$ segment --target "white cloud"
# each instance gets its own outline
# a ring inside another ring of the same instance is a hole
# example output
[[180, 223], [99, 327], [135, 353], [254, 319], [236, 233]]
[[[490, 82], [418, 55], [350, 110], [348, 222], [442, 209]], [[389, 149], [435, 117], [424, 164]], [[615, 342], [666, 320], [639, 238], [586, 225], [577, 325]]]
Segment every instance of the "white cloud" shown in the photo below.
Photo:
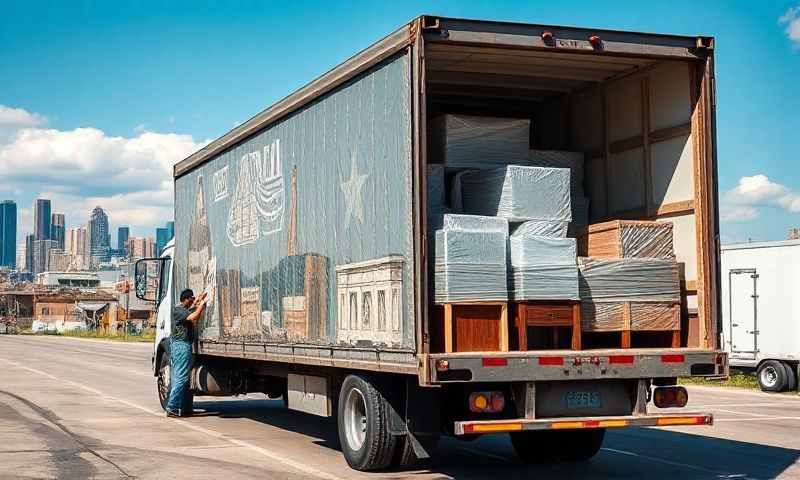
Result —
[[36, 127], [43, 126], [46, 122], [46, 118], [38, 114], [28, 112], [24, 109], [8, 107], [0, 104], [0, 126], [17, 128]]
[[780, 208], [792, 213], [800, 213], [800, 195], [784, 185], [771, 181], [766, 175], [758, 174], [757, 175], [741, 177], [737, 186], [726, 192], [721, 199], [721, 220], [728, 222], [746, 222], [757, 218], [760, 213], [760, 209], [765, 207]]
[[800, 48], [800, 6], [789, 8], [778, 20], [779, 24], [785, 25], [785, 32], [789, 39], [794, 42], [795, 48]]
[[[151, 132], [143, 124], [133, 137], [110, 136], [97, 128], [78, 128], [71, 130], [59, 130], [45, 127], [45, 117], [18, 109], [0, 106], [0, 125], [8, 125], [12, 131], [4, 137], [0, 134], [0, 191], [23, 191], [22, 198], [17, 201], [24, 205], [36, 198], [50, 198], [53, 211], [66, 213], [68, 226], [86, 223], [91, 209], [98, 204], [105, 209], [112, 225], [130, 225], [134, 230], [146, 233], [173, 217], [172, 165], [206, 145], [208, 141], [197, 141], [190, 135]], [[29, 233], [28, 218], [31, 212], [21, 210], [19, 215], [21, 234]]]

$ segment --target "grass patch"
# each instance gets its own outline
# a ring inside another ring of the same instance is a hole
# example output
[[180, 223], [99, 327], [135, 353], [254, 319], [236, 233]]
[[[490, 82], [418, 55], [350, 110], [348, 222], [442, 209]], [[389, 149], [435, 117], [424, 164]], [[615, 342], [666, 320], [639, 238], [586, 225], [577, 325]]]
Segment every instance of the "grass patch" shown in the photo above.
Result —
[[144, 330], [141, 334], [137, 335], [129, 334], [126, 338], [124, 334], [115, 332], [111, 333], [107, 333], [100, 330], [78, 330], [66, 331], [57, 335], [71, 337], [116, 341], [139, 342], [153, 342], [155, 337], [155, 328], [150, 328]]
[[738, 370], [731, 369], [730, 376], [728, 379], [724, 380], [693, 378], [683, 378], [679, 379], [679, 384], [690, 385], [700, 385], [722, 387], [729, 387], [751, 389], [759, 390], [759, 388], [755, 373], [746, 372]]

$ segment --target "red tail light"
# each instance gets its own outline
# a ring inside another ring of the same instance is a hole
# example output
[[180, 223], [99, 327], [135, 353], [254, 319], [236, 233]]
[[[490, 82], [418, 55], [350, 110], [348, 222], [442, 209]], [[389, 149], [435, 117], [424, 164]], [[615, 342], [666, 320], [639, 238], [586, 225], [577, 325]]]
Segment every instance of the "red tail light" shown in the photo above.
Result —
[[618, 355], [616, 356], [609, 356], [609, 364], [634, 364], [634, 357], [631, 355]]
[[682, 363], [686, 360], [685, 359], [684, 355], [678, 354], [669, 354], [665, 355], [662, 355], [661, 358], [662, 363]]
[[505, 405], [503, 392], [495, 391], [489, 392], [473, 392], [469, 398], [469, 407], [471, 412], [478, 413], [494, 413], [502, 411]]
[[539, 357], [538, 360], [539, 365], [560, 366], [564, 364], [564, 360], [563, 357]]
[[482, 358], [482, 367], [503, 367], [507, 366], [507, 358], [496, 358], [491, 357], [487, 358]]
[[688, 392], [684, 387], [678, 386], [670, 386], [668, 387], [657, 387], [653, 393], [653, 403], [659, 408], [666, 408], [675, 407], [682, 408], [688, 403]]

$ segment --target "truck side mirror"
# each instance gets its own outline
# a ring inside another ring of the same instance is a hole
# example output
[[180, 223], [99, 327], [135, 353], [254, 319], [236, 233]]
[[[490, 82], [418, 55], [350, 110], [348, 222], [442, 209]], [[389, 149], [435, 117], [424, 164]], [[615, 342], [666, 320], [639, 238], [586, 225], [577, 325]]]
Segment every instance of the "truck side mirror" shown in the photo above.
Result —
[[163, 288], [161, 288], [162, 275], [162, 271], [165, 265], [166, 259], [162, 258], [147, 258], [136, 261], [134, 268], [134, 278], [135, 294], [138, 299], [157, 303], [161, 300]]

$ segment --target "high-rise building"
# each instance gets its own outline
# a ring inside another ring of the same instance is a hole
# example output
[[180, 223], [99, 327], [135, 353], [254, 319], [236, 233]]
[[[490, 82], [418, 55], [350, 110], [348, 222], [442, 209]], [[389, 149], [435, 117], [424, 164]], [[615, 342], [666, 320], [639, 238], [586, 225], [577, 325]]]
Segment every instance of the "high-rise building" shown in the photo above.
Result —
[[50, 238], [51, 223], [51, 201], [47, 199], [36, 199], [35, 203], [34, 218], [34, 235], [36, 240], [45, 240]]
[[11, 200], [0, 201], [0, 266], [15, 268], [16, 262], [16, 258], [17, 212], [16, 203]]
[[35, 234], [29, 234], [26, 236], [25, 249], [26, 249], [25, 258], [26, 258], [25, 263], [26, 266], [25, 271], [30, 272], [34, 272], [34, 265], [33, 258], [34, 252]]
[[35, 240], [33, 248], [33, 257], [32, 261], [33, 267], [32, 272], [36, 274], [48, 271], [48, 262], [50, 254], [50, 251], [56, 248], [56, 241], [47, 239], [45, 240]]
[[51, 216], [50, 239], [56, 241], [58, 249], [64, 250], [65, 246], [65, 218], [64, 214], [54, 213]]
[[25, 245], [18, 245], [16, 253], [16, 269], [20, 272], [27, 271], [26, 260], [26, 250]]
[[156, 240], [155, 255], [157, 256], [161, 254], [161, 252], [166, 245], [169, 239], [169, 232], [167, 228], [156, 228]]
[[171, 240], [174, 236], [174, 221], [171, 221], [167, 222], [166, 227], [168, 231], [168, 236], [167, 241]]
[[128, 226], [123, 226], [118, 228], [117, 243], [117, 250], [126, 250], [126, 244], [130, 235], [130, 231]]
[[108, 252], [110, 248], [110, 239], [108, 223], [108, 217], [105, 212], [100, 206], [96, 206], [93, 210], [90, 217], [88, 226], [90, 250], [91, 262], [93, 269], [100, 263], [108, 260]]
[[152, 237], [146, 238], [130, 237], [129, 242], [130, 256], [132, 261], [144, 258], [151, 258], [156, 256], [156, 245]]
[[90, 251], [89, 242], [89, 238], [86, 226], [79, 226], [81, 227], [72, 228], [67, 231], [65, 246], [65, 251], [74, 257], [74, 264], [76, 269], [85, 269], [89, 268], [89, 257]]
[[75, 257], [58, 248], [54, 248], [49, 251], [47, 266], [47, 271], [55, 271], [62, 272], [76, 269], [75, 261]]

